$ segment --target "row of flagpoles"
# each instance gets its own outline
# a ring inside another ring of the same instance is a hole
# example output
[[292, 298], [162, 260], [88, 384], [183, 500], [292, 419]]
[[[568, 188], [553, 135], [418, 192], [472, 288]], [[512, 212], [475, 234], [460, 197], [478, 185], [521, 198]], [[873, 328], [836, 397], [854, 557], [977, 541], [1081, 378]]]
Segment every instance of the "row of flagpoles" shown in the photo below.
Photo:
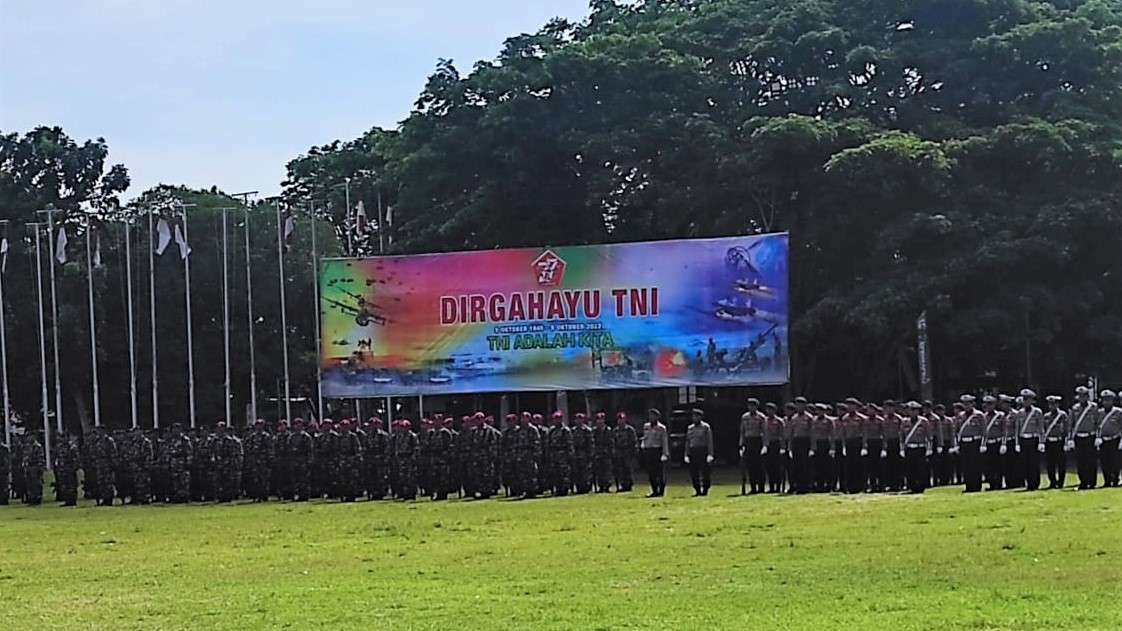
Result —
[[[54, 414], [57, 436], [64, 432], [58, 337], [58, 308], [55, 266], [67, 264], [69, 241], [66, 226], [57, 225], [55, 215], [62, 210], [41, 210], [47, 221], [27, 224], [34, 250], [38, 313], [38, 334], [44, 443], [47, 459], [51, 462], [50, 399], [49, 394], [45, 304], [43, 287], [42, 240], [45, 227], [48, 253], [52, 347], [54, 367]], [[194, 356], [191, 297], [190, 254], [187, 214], [188, 205], [179, 203], [172, 218], [157, 215], [150, 207], [147, 212], [151, 357], [152, 427], [160, 428], [157, 329], [156, 272], [155, 258], [162, 255], [174, 241], [184, 266], [189, 426], [196, 427]], [[257, 404], [252, 277], [250, 249], [251, 214], [247, 203], [244, 207], [222, 208], [222, 270], [225, 418], [231, 420], [230, 328], [228, 237], [228, 211], [242, 210], [244, 217], [245, 258], [249, 354], [250, 392], [249, 415], [256, 418]], [[97, 224], [88, 214], [85, 224], [85, 254], [91, 373], [91, 388], [94, 426], [102, 425], [98, 368], [94, 281], [94, 269], [101, 266], [100, 232]], [[296, 227], [295, 216], [276, 202], [277, 248], [283, 358], [284, 415], [291, 418], [285, 268], [286, 252]], [[3, 276], [10, 247], [7, 220], [0, 220], [0, 372], [3, 378], [4, 441], [10, 445], [11, 421]], [[132, 224], [124, 222], [127, 296], [131, 426], [139, 426], [133, 299]], [[364, 231], [361, 203], [347, 218], [348, 241], [352, 227]], [[314, 209], [309, 207], [312, 223], [311, 240], [313, 269], [319, 268]], [[315, 343], [319, 348], [321, 332], [318, 311], [318, 281], [313, 273], [315, 296]], [[317, 367], [317, 414], [323, 416], [321, 373]]]

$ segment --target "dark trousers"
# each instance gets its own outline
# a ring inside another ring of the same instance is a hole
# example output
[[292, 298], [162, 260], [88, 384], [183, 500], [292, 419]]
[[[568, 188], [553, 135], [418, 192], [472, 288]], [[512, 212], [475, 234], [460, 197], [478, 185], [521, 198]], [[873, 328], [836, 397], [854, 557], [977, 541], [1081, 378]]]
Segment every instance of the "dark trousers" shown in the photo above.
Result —
[[706, 495], [711, 484], [711, 469], [708, 459], [708, 448], [697, 448], [689, 449], [688, 453], [690, 461], [689, 468], [692, 485], [696, 492], [701, 495]]
[[768, 443], [768, 453], [764, 459], [768, 483], [769, 491], [775, 493], [779, 493], [783, 491], [784, 481], [785, 477], [784, 472], [785, 454], [780, 453], [782, 448], [782, 443], [779, 441], [772, 441]]
[[1049, 488], [1063, 488], [1066, 475], [1066, 453], [1064, 447], [1064, 442], [1061, 438], [1060, 440], [1054, 440], [1046, 441], [1045, 446], [1045, 457], [1049, 483]]
[[844, 490], [848, 493], [858, 493], [862, 491], [865, 485], [865, 474], [861, 455], [862, 441], [860, 438], [852, 438], [845, 441], [845, 454], [844, 459], [845, 463]]
[[814, 490], [818, 492], [825, 492], [830, 490], [833, 473], [833, 462], [830, 455], [831, 445], [830, 441], [820, 441], [815, 441], [815, 453], [813, 465], [814, 471]]
[[979, 452], [980, 441], [960, 442], [959, 458], [961, 473], [966, 493], [981, 491], [982, 485], [982, 458]]
[[884, 471], [884, 476], [881, 481], [882, 488], [886, 487], [891, 490], [899, 490], [903, 488], [903, 463], [900, 457], [900, 439], [885, 439], [886, 461]]
[[927, 469], [926, 448], [921, 446], [919, 447], [907, 447], [905, 453], [905, 465], [908, 491], [915, 493], [922, 493], [927, 487], [929, 474]]
[[809, 459], [810, 441], [809, 437], [796, 437], [791, 440], [790, 450], [791, 460], [791, 471], [789, 476], [789, 484], [791, 492], [802, 493], [810, 492], [810, 466]]
[[1096, 449], [1094, 445], [1094, 435], [1083, 437], [1075, 437], [1075, 449], [1079, 482], [1079, 489], [1094, 489], [1097, 482], [1097, 472], [1098, 466]]
[[845, 459], [843, 455], [843, 441], [835, 441], [833, 445], [834, 453], [833, 461], [834, 465], [831, 483], [831, 490], [845, 491], [845, 476], [846, 466]]
[[1120, 472], [1119, 461], [1119, 450], [1118, 450], [1120, 439], [1117, 437], [1110, 439], [1104, 439], [1100, 448], [1099, 454], [1104, 480], [1104, 487], [1115, 487], [1119, 486], [1119, 476]]
[[652, 494], [658, 496], [664, 495], [665, 490], [665, 469], [664, 464], [661, 460], [662, 453], [660, 448], [645, 448], [641, 450], [641, 458], [643, 467], [647, 472]]
[[1038, 490], [1040, 481], [1039, 446], [1039, 438], [1021, 438], [1021, 457], [1023, 466], [1022, 475], [1027, 490]]
[[1025, 455], [1023, 451], [1019, 453], [1016, 450], [1014, 441], [1011, 439], [1007, 441], [1008, 448], [1003, 460], [1005, 488], [1019, 488], [1025, 486], [1024, 475], [1024, 461]]
[[884, 445], [883, 440], [877, 439], [867, 441], [867, 456], [865, 457], [866, 489], [871, 492], [879, 492], [884, 486], [883, 474], [884, 464], [881, 453], [884, 449]]
[[765, 474], [763, 457], [760, 452], [763, 446], [762, 437], [749, 437], [745, 445], [745, 452], [744, 457], [746, 470], [751, 492], [756, 493], [760, 493], [764, 492], [766, 479]]
[[1001, 440], [995, 440], [986, 442], [987, 450], [985, 457], [985, 467], [986, 481], [990, 490], [998, 490], [1003, 488], [1003, 457], [1000, 452]]

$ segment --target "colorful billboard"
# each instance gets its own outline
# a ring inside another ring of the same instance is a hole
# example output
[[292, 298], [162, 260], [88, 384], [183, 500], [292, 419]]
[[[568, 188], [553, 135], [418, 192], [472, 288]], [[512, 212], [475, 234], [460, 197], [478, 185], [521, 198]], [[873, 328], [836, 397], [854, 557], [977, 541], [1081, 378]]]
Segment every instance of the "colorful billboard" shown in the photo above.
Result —
[[739, 237], [324, 260], [321, 265], [322, 370], [324, 396], [343, 398], [430, 394], [656, 387], [662, 386], [783, 384], [788, 380], [788, 236], [784, 233]]

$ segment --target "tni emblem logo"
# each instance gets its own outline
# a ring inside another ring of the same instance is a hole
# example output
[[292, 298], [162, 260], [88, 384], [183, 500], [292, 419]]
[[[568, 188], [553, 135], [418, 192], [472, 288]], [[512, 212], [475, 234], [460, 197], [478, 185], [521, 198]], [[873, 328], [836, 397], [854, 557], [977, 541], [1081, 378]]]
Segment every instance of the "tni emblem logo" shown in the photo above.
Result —
[[541, 286], [554, 287], [560, 285], [563, 279], [566, 267], [566, 262], [550, 250], [547, 250], [534, 260], [532, 265], [537, 277], [537, 284]]

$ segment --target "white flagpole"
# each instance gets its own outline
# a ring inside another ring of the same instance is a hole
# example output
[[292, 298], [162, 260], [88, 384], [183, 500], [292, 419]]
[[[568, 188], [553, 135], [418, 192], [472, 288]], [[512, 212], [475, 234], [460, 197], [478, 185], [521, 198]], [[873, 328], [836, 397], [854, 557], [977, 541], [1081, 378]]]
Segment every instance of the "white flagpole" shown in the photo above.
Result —
[[44, 435], [44, 443], [47, 462], [51, 463], [51, 450], [49, 417], [49, 402], [47, 378], [46, 344], [44, 322], [45, 318], [42, 287], [41, 240], [41, 224], [29, 224], [34, 230], [35, 242], [36, 280], [39, 316], [38, 323], [38, 334], [40, 349], [40, 356], [42, 396], [42, 419]]
[[284, 223], [281, 208], [281, 202], [278, 198], [276, 204], [277, 234], [279, 279], [279, 290], [282, 332], [282, 345], [284, 384], [284, 411], [286, 419], [291, 418], [290, 397], [289, 362], [287, 339], [287, 325], [284, 258], [284, 245], [283, 241]]
[[48, 217], [48, 244], [50, 260], [49, 274], [51, 294], [53, 356], [55, 369], [54, 374], [56, 427], [57, 431], [61, 436], [63, 429], [63, 415], [60, 377], [61, 367], [59, 360], [58, 339], [58, 318], [55, 265], [57, 261], [55, 249], [53, 216], [57, 209], [50, 209], [43, 211]]
[[254, 327], [254, 317], [252, 295], [251, 263], [250, 248], [250, 217], [248, 203], [245, 212], [245, 257], [248, 329], [249, 355], [250, 381], [250, 419], [257, 419], [257, 384], [255, 366]]
[[159, 419], [158, 368], [156, 310], [155, 291], [155, 268], [154, 264], [156, 243], [156, 234], [154, 229], [152, 207], [149, 205], [147, 214], [149, 233], [149, 242], [148, 253], [150, 277], [149, 290], [151, 343], [152, 387], [152, 409], [153, 429], [159, 429]]
[[[2, 370], [3, 384], [4, 428], [4, 444], [10, 446], [10, 404], [7, 362], [6, 331], [6, 322], [4, 309], [3, 288], [3, 270], [0, 268], [0, 370]], [[5, 238], [7, 238], [8, 220], [0, 220], [0, 227]], [[9, 238], [9, 249], [11, 243]]]
[[127, 220], [124, 225], [126, 269], [127, 288], [128, 332], [129, 349], [130, 381], [131, 427], [135, 429], [139, 425], [138, 416], [135, 347], [134, 329], [133, 280], [131, 258], [131, 223]]
[[231, 388], [229, 311], [228, 264], [228, 243], [227, 208], [221, 208], [222, 230], [222, 285], [223, 309], [224, 368], [225, 417], [227, 424], [231, 423]]
[[101, 423], [99, 384], [98, 371], [95, 311], [93, 292], [93, 272], [91, 246], [93, 223], [91, 219], [87, 216], [86, 237], [86, 248], [87, 280], [90, 338], [91, 367], [94, 427], [100, 427]]
[[183, 228], [183, 237], [187, 251], [187, 256], [183, 257], [185, 278], [185, 311], [188, 373], [189, 416], [191, 428], [196, 428], [195, 380], [193, 354], [193, 343], [191, 309], [190, 249], [189, 243], [187, 211], [185, 207], [181, 207], [181, 213]]
[[323, 397], [321, 356], [322, 352], [321, 323], [319, 285], [318, 254], [317, 245], [317, 225], [314, 204], [309, 201], [309, 213], [311, 225], [312, 271], [312, 277], [314, 293], [314, 303], [315, 317], [314, 322], [316, 365], [317, 399], [317, 421], [323, 419]]
[[345, 178], [345, 197], [346, 211], [344, 224], [347, 235], [347, 256], [354, 256], [352, 237], [353, 227], [351, 220], [351, 213], [352, 213], [350, 197], [350, 182], [351, 178], [349, 176]]

